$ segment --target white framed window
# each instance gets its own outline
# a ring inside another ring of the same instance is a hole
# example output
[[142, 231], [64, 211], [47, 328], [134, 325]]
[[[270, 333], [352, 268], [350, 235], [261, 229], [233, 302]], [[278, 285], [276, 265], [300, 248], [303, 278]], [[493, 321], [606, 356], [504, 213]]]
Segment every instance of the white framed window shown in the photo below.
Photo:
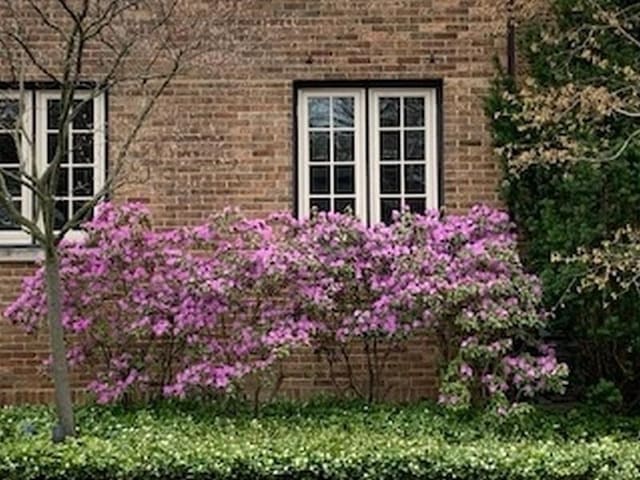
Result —
[[370, 98], [370, 130], [371, 156], [370, 173], [371, 177], [370, 192], [371, 217], [374, 222], [390, 220], [393, 212], [407, 206], [414, 212], [423, 212], [428, 209], [438, 208], [437, 115], [435, 89], [373, 89], [369, 92]]
[[308, 216], [313, 208], [323, 211], [342, 211], [348, 206], [362, 221], [374, 223], [390, 221], [393, 211], [408, 206], [412, 211], [421, 212], [439, 207], [438, 174], [438, 135], [437, 94], [435, 88], [385, 88], [344, 89], [322, 88], [303, 88], [298, 90], [298, 155], [297, 168], [298, 212], [300, 216]]
[[313, 207], [323, 211], [342, 211], [349, 210], [360, 216], [366, 215], [365, 117], [365, 93], [359, 89], [313, 89], [299, 92], [299, 115], [300, 127], [298, 133], [299, 155], [298, 176], [299, 194], [298, 203], [301, 215], [309, 215]]
[[[93, 96], [92, 91], [80, 92], [74, 94], [74, 110], [78, 109], [69, 127], [67, 147], [59, 169], [59, 175], [55, 193], [55, 210], [54, 227], [59, 230], [69, 218], [104, 185], [106, 170], [106, 108], [104, 95]], [[54, 157], [58, 135], [58, 118], [60, 111], [60, 92], [53, 90], [40, 90], [23, 93], [20, 100], [16, 92], [0, 92], [0, 116], [2, 111], [3, 99], [15, 98], [18, 105], [21, 99], [23, 113], [22, 130], [26, 132], [33, 132], [33, 139], [20, 140], [23, 149], [24, 171], [40, 177]], [[0, 245], [15, 245], [32, 244], [32, 239], [11, 222], [0, 211]], [[14, 164], [8, 163], [17, 157], [15, 137], [2, 137], [0, 129], [0, 168], [14, 168]], [[19, 200], [23, 215], [37, 222], [41, 222], [41, 218], [37, 218], [34, 195], [27, 187], [22, 187]]]
[[[74, 109], [79, 109], [71, 123], [67, 138], [68, 142], [66, 153], [60, 164], [58, 181], [55, 196], [55, 206], [54, 229], [61, 228], [71, 216], [103, 186], [105, 179], [105, 158], [106, 150], [104, 96], [92, 98], [90, 93], [79, 92], [74, 95]], [[54, 158], [58, 133], [57, 127], [61, 104], [59, 93], [54, 91], [38, 91], [36, 95], [36, 164], [38, 172], [43, 172]]]
[[[0, 167], [7, 173], [5, 180], [14, 205], [25, 217], [29, 218], [33, 209], [31, 192], [28, 187], [13, 179], [9, 175], [19, 175], [22, 169], [31, 170], [32, 165], [31, 132], [33, 104], [31, 94], [21, 95], [17, 92], [0, 92]], [[0, 244], [21, 244], [30, 242], [28, 234], [8, 218], [6, 211], [0, 205]]]

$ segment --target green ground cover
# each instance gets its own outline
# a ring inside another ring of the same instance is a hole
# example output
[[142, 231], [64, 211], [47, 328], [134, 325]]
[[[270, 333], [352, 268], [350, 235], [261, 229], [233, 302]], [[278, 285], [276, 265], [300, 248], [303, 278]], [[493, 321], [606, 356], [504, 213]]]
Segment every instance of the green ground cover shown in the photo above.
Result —
[[203, 404], [164, 404], [137, 408], [107, 407], [83, 407], [78, 412], [80, 437], [59, 445], [50, 442], [51, 411], [44, 407], [6, 407], [0, 410], [0, 478], [8, 480], [55, 479], [172, 479], [409, 479], [565, 479], [640, 479], [640, 418], [605, 415], [582, 409], [549, 412], [538, 408], [506, 420], [481, 412], [451, 412], [429, 404], [402, 407], [316, 402], [307, 405], [281, 404], [266, 408], [257, 418], [244, 408]]

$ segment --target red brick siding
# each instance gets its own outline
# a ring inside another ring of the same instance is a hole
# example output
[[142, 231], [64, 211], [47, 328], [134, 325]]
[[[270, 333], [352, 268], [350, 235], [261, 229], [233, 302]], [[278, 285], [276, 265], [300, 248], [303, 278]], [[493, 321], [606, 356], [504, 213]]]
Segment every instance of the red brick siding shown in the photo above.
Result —
[[[149, 169], [138, 172], [145, 183], [128, 185], [116, 197], [143, 199], [151, 205], [159, 227], [198, 223], [213, 211], [228, 205], [238, 206], [252, 215], [293, 208], [293, 80], [370, 80], [443, 79], [444, 153], [444, 198], [447, 209], [461, 210], [477, 202], [497, 203], [498, 167], [491, 154], [487, 123], [483, 113], [483, 100], [494, 72], [493, 58], [504, 53], [504, 40], [490, 35], [493, 24], [482, 12], [479, 0], [379, 0], [375, 1], [319, 0], [256, 0], [256, 10], [271, 17], [269, 38], [246, 47], [239, 59], [223, 63], [214, 74], [202, 68], [175, 82], [162, 99], [136, 147]], [[38, 373], [47, 349], [47, 336], [29, 337], [0, 320], [0, 404], [49, 401], [51, 392], [49, 380]], [[392, 390], [392, 396], [402, 400], [434, 395], [436, 380], [433, 349], [425, 341], [415, 340], [407, 353], [395, 357], [390, 370], [398, 386]], [[284, 390], [295, 397], [305, 397], [329, 386], [324, 367], [311, 352], [295, 354], [286, 364], [289, 375]], [[1, 263], [0, 268], [0, 306], [4, 308], [18, 293], [20, 278], [33, 268], [27, 264]], [[115, 91], [109, 95], [110, 136], [117, 141], [132, 113], [132, 102]], [[34, 37], [41, 52], [57, 48], [50, 33], [35, 31]], [[246, 12], [248, 19], [257, 12]]]

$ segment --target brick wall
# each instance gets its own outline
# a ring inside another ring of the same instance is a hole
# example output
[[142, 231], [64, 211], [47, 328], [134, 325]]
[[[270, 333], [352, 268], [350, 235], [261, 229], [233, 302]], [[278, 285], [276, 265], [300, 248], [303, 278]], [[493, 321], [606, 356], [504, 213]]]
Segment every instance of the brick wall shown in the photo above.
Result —
[[[493, 59], [504, 54], [504, 39], [491, 35], [494, 20], [485, 14], [479, 0], [259, 0], [245, 18], [267, 18], [268, 35], [243, 47], [240, 55], [230, 61], [222, 62], [214, 69], [195, 69], [175, 82], [161, 100], [157, 110], [142, 133], [134, 153], [145, 159], [147, 167], [140, 172], [141, 184], [133, 180], [116, 197], [143, 199], [151, 205], [157, 225], [168, 226], [198, 222], [225, 205], [239, 206], [253, 216], [293, 207], [293, 81], [298, 80], [364, 80], [439, 79], [443, 81], [444, 147], [444, 203], [449, 210], [461, 210], [477, 202], [497, 203], [498, 168], [489, 150], [490, 140], [482, 103], [494, 72]], [[47, 355], [47, 337], [30, 338], [0, 319], [0, 403], [41, 402], [50, 399], [50, 383], [40, 372], [40, 361]], [[433, 349], [426, 341], [414, 341], [408, 352], [392, 359], [398, 385], [391, 394], [400, 400], [434, 395], [436, 378]], [[329, 386], [323, 366], [313, 354], [300, 351], [285, 366], [290, 374], [284, 389], [292, 395], [303, 397]], [[0, 263], [0, 302], [3, 308], [18, 292], [20, 278], [33, 267], [28, 263]], [[130, 99], [116, 91], [109, 95], [110, 137], [117, 140], [132, 114]], [[43, 52], [58, 47], [50, 34], [34, 30], [38, 48]]]

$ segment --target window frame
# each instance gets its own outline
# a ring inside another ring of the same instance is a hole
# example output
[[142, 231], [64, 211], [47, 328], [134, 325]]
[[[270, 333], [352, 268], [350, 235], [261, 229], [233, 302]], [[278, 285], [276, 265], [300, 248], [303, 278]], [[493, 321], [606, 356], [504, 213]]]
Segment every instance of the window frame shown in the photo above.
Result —
[[[28, 91], [21, 92], [15, 89], [4, 89], [0, 91], [0, 99], [24, 101], [23, 110], [23, 122], [21, 143], [20, 147], [23, 154], [23, 159], [28, 163], [24, 167], [34, 174], [34, 159], [33, 144], [32, 140], [34, 128], [33, 107], [34, 109], [33, 95]], [[23, 245], [31, 243], [32, 239], [30, 234], [21, 228], [14, 230], [8, 230], [0, 229], [0, 246], [10, 245]], [[21, 184], [21, 211], [22, 215], [29, 218], [33, 218], [34, 207], [33, 200], [33, 193], [26, 185]]]
[[[106, 141], [106, 93], [95, 94], [91, 91], [79, 91], [74, 92], [74, 100], [84, 100], [92, 98], [93, 104], [93, 176], [93, 190], [94, 194], [103, 186], [106, 178], [106, 152], [107, 148]], [[50, 130], [48, 126], [48, 100], [60, 98], [60, 91], [53, 89], [35, 91], [35, 110], [36, 114], [35, 133], [35, 141], [36, 149], [34, 165], [39, 175], [48, 167], [48, 141], [47, 137]], [[83, 232], [76, 230], [72, 230], [67, 233], [65, 238], [76, 239], [84, 238]], [[69, 135], [70, 149], [68, 153], [72, 154], [72, 135]], [[73, 192], [66, 198], [73, 203]], [[38, 216], [37, 222], [42, 227], [42, 219]], [[72, 189], [72, 181], [68, 186]], [[67, 167], [71, 172], [73, 167]]]
[[[29, 132], [30, 138], [23, 138], [23, 147], [28, 164], [26, 168], [33, 174], [41, 175], [48, 165], [47, 156], [47, 135], [49, 131], [47, 121], [47, 100], [52, 99], [59, 99], [61, 91], [53, 86], [37, 84], [30, 84], [21, 92], [11, 85], [0, 84], [0, 98], [20, 98], [21, 94], [24, 101], [25, 131]], [[93, 103], [93, 127], [91, 131], [93, 136], [93, 163], [87, 166], [93, 168], [93, 186], [94, 194], [103, 186], [106, 180], [108, 166], [107, 161], [108, 150], [107, 145], [107, 132], [108, 98], [106, 92], [97, 93], [90, 88], [75, 90], [73, 99], [84, 100], [91, 98]], [[33, 238], [26, 230], [0, 230], [0, 249], [16, 247], [33, 247], [35, 243]], [[22, 213], [42, 227], [43, 225], [41, 215], [36, 213], [34, 194], [28, 187], [22, 185]], [[83, 232], [75, 230], [68, 232], [66, 238], [82, 238]], [[74, 197], [72, 193], [68, 198], [72, 201]]]
[[392, 97], [394, 93], [409, 97], [411, 93], [420, 92], [425, 98], [425, 180], [426, 184], [425, 205], [427, 209], [438, 209], [444, 205], [444, 124], [443, 101], [443, 79], [412, 80], [294, 80], [292, 87], [293, 92], [294, 116], [292, 137], [294, 145], [292, 187], [293, 193], [293, 214], [300, 219], [309, 215], [309, 196], [305, 195], [308, 179], [301, 170], [308, 169], [309, 165], [304, 158], [308, 139], [303, 138], [302, 130], [306, 130], [306, 117], [302, 115], [306, 104], [304, 92], [322, 92], [329, 93], [343, 91], [358, 91], [363, 93], [366, 107], [364, 118], [360, 120], [364, 130], [364, 161], [360, 162], [364, 172], [359, 172], [356, 164], [356, 174], [361, 176], [356, 182], [364, 182], [365, 194], [365, 209], [359, 217], [364, 223], [371, 224], [378, 223], [380, 216], [379, 171], [373, 154], [377, 145], [376, 135], [372, 134], [375, 129], [373, 96], [375, 92]]
[[[439, 209], [438, 152], [438, 137], [437, 104], [436, 93], [433, 88], [381, 88], [377, 87], [369, 89], [369, 141], [370, 145], [369, 166], [369, 189], [370, 193], [369, 204], [371, 223], [377, 223], [381, 221], [380, 201], [382, 197], [398, 198], [402, 200], [406, 198], [425, 198], [425, 210]], [[400, 133], [400, 158], [397, 163], [400, 167], [400, 194], [381, 194], [380, 189], [380, 167], [382, 163], [380, 156], [380, 133], [384, 127], [379, 127], [379, 113], [378, 102], [381, 97], [407, 97], [405, 96], [424, 97], [425, 133], [424, 151], [425, 155], [425, 194], [407, 194], [404, 190], [406, 163], [419, 164], [419, 161], [408, 161], [404, 158], [402, 145], [404, 144], [403, 134], [407, 131], [404, 124], [404, 111], [400, 111], [400, 126], [396, 128]]]
[[[299, 121], [297, 125], [297, 167], [296, 171], [297, 183], [297, 203], [301, 215], [308, 216], [311, 209], [309, 203], [314, 194], [310, 193], [310, 168], [314, 164], [310, 161], [308, 148], [310, 136], [308, 100], [317, 97], [354, 97], [354, 124], [353, 128], [354, 136], [354, 194], [337, 194], [332, 191], [318, 196], [329, 198], [331, 202], [337, 198], [355, 198], [355, 213], [366, 218], [367, 212], [366, 159], [366, 99], [362, 89], [354, 88], [344, 88], [340, 89], [319, 87], [321, 88], [298, 89], [297, 104], [298, 108], [297, 115]], [[334, 158], [333, 137], [335, 130], [331, 123], [327, 130], [330, 134], [329, 153], [330, 188], [334, 183], [334, 176], [333, 167], [337, 165]], [[332, 115], [331, 108], [328, 115]]]

